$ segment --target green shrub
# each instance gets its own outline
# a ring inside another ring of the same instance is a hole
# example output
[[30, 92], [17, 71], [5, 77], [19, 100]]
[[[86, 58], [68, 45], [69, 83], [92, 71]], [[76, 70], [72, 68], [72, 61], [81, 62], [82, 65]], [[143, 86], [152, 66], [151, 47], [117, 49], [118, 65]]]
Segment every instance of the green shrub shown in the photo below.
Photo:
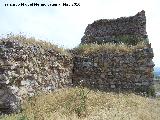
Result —
[[117, 38], [118, 42], [123, 43], [129, 45], [136, 45], [140, 42], [147, 42], [148, 44], [148, 39], [143, 38], [132, 35], [121, 35], [119, 36], [115, 36], [115, 38], [116, 40]]
[[30, 120], [24, 115], [23, 115], [19, 117], [18, 120]]
[[75, 92], [75, 96], [70, 97], [70, 99], [68, 99], [65, 103], [65, 105], [66, 111], [70, 111], [71, 112], [67, 114], [71, 114], [70, 113], [72, 114], [73, 112], [76, 113], [77, 116], [80, 117], [86, 117], [87, 113], [87, 102], [86, 104], [87, 98], [88, 93], [89, 95], [90, 90], [88, 91], [86, 91], [86, 89], [80, 82], [80, 86], [78, 87], [77, 88]]
[[147, 96], [155, 97], [156, 96], [155, 91], [155, 90], [154, 86], [149, 86], [147, 92]]

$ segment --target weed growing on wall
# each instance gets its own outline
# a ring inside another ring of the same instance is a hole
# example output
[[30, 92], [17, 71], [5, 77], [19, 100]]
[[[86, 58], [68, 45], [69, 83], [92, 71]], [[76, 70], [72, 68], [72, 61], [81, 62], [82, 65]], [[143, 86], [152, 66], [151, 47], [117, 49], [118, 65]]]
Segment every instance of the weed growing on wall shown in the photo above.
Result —
[[100, 54], [104, 52], [113, 53], [127, 53], [125, 54], [131, 53], [137, 49], [142, 49], [149, 44], [143, 41], [141, 42], [140, 42], [136, 45], [135, 46], [124, 44], [117, 44], [111, 43], [99, 44], [101, 45], [97, 44], [81, 44], [77, 47], [73, 49], [75, 55], [83, 55], [81, 56], [85, 55], [83, 56], [87, 55], [85, 56], [89, 55]]
[[8, 34], [6, 38], [1, 38], [0, 41], [0, 45], [1, 43], [1, 42], [9, 40], [7, 41], [17, 41], [21, 44], [23, 44], [23, 46], [36, 46], [44, 49], [45, 50], [54, 50], [58, 52], [59, 53], [64, 54], [62, 55], [66, 55], [70, 57], [72, 56], [63, 48], [59, 47], [56, 45], [52, 44], [52, 43], [41, 40], [38, 40], [33, 37], [28, 38], [24, 35], [20, 34], [15, 35], [11, 33], [9, 34]]
[[114, 38], [118, 40], [119, 43], [123, 43], [129, 45], [136, 45], [140, 42], [144, 42], [149, 43], [148, 39], [146, 38], [137, 37], [133, 35], [120, 35], [118, 36], [114, 36]]

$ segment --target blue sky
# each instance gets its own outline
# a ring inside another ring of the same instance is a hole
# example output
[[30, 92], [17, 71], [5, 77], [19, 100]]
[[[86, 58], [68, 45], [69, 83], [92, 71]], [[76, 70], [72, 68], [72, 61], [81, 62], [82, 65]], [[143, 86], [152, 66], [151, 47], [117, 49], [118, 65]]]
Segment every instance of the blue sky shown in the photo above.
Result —
[[[146, 11], [147, 23], [147, 31], [149, 40], [152, 45], [154, 53], [154, 61], [156, 65], [160, 67], [160, 38], [159, 34], [160, 24], [160, 13], [159, 15], [160, 7], [160, 0], [131, 0], [133, 1], [127, 0], [0, 0], [0, 35], [2, 36], [12, 32], [16, 34], [20, 32], [29, 37], [34, 37], [37, 39], [45, 40], [58, 45], [61, 47], [70, 48], [77, 46], [80, 42], [85, 30], [86, 26], [91, 23], [95, 20], [100, 19], [109, 19], [116, 18], [124, 16], [131, 16], [135, 14], [143, 9]], [[43, 3], [47, 4], [54, 3], [60, 4], [65, 3], [80, 3], [80, 6], [64, 7], [65, 6], [49, 7], [5, 7], [4, 4], [14, 4], [12, 3], [18, 4], [23, 2], [27, 4], [34, 3], [39, 3], [39, 4]]]

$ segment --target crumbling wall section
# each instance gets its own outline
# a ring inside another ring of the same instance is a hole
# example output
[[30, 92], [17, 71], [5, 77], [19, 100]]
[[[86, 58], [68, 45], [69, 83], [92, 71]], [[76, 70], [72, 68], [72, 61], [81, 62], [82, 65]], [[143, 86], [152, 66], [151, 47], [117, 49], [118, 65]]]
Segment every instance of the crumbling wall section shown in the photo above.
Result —
[[129, 52], [127, 50], [123, 51], [119, 49], [113, 51], [107, 50], [102, 51], [104, 52], [96, 53], [97, 51], [91, 53], [86, 55], [77, 55], [74, 59], [73, 82], [76, 85], [83, 83], [83, 85], [88, 87], [101, 89], [104, 90], [130, 90], [140, 92], [147, 92], [147, 90], [153, 83], [153, 72], [154, 63], [152, 62], [153, 54], [152, 48], [148, 45], [138, 48], [136, 48]]
[[82, 38], [81, 40], [81, 44], [96, 43], [100, 44], [108, 42], [119, 42], [122, 40], [118, 37], [125, 36], [129, 36], [130, 38], [135, 37], [132, 39], [145, 39], [147, 38], [146, 27], [146, 19], [145, 12], [144, 10], [138, 13], [134, 16], [128, 17], [123, 17], [115, 19], [102, 19], [95, 21], [91, 24], [88, 25], [84, 33], [85, 34]]
[[50, 92], [59, 88], [67, 87], [67, 86], [71, 85], [72, 79], [71, 81], [72, 63], [72, 58], [55, 50], [54, 48], [49, 49], [45, 49], [35, 43], [35, 45], [31, 45], [23, 46], [25, 45], [17, 40], [12, 40], [12, 41], [5, 39], [0, 41], [0, 112], [4, 112], [5, 108], [6, 112], [13, 111], [17, 111], [12, 107], [18, 107], [18, 106], [23, 99], [27, 96], [32, 96], [38, 93], [39, 92]]

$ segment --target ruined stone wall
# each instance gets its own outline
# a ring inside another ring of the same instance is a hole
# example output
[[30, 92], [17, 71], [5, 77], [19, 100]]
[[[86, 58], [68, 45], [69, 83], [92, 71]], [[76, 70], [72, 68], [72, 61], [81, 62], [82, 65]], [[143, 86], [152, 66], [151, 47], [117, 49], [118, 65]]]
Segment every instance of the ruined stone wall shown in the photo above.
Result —
[[49, 49], [45, 49], [35, 43], [35, 45], [25, 45], [17, 40], [13, 40], [11, 41], [6, 39], [4, 40], [0, 40], [0, 113], [3, 112], [10, 112], [17, 111], [21, 101], [22, 100], [27, 96], [32, 96], [39, 92], [43, 91], [46, 92], [50, 92], [56, 89], [65, 87], [70, 86], [71, 82], [72, 62], [70, 57], [57, 51], [53, 48]]
[[128, 17], [123, 17], [116, 19], [102, 19], [95, 21], [91, 24], [88, 25], [86, 29], [84, 34], [86, 34], [82, 37], [81, 42], [82, 44], [91, 43], [97, 43], [99, 44], [109, 42], [115, 42], [122, 41], [117, 37], [122, 36], [129, 36], [133, 37], [137, 39], [147, 38], [146, 27], [146, 20], [145, 11], [141, 11], [134, 16]]
[[[18, 111], [20, 106], [21, 101], [27, 96], [32, 96], [41, 91], [50, 92], [56, 89], [66, 87], [72, 85], [79, 85], [82, 83], [86, 86], [106, 90], [125, 90], [127, 89], [135, 91], [144, 88], [140, 91], [146, 92], [149, 87], [153, 84], [153, 73], [152, 73], [154, 65], [152, 61], [153, 56], [153, 52], [151, 47], [149, 43], [145, 43], [139, 47], [133, 46], [129, 46], [125, 49], [122, 44], [118, 44], [114, 45], [114, 48], [107, 46], [108, 47], [98, 46], [102, 48], [97, 50], [97, 46], [94, 46], [93, 51], [89, 52], [89, 54], [77, 54], [75, 50], [71, 50], [73, 54], [72, 56], [64, 54], [51, 47], [42, 47], [41, 44], [26, 44], [24, 38], [20, 38], [20, 40], [14, 40], [6, 39], [1, 39], [0, 42], [0, 113], [8, 113]], [[108, 42], [119, 41], [120, 36], [121, 38], [128, 37], [127, 40], [135, 40], [135, 44], [139, 42], [137, 38], [146, 38], [146, 23], [145, 12], [143, 11], [132, 17], [124, 18], [120, 18], [112, 20], [99, 20], [89, 25], [86, 29], [85, 34], [81, 42], [82, 44], [89, 43], [96, 43], [100, 44]], [[82, 52], [86, 53], [90, 49], [91, 48], [87, 48], [87, 50]]]
[[148, 88], [153, 84], [153, 72], [154, 63], [152, 62], [153, 54], [152, 48], [148, 45], [145, 45], [139, 48], [135, 48], [131, 51], [123, 50], [119, 49], [113, 50], [111, 51], [112, 48], [103, 51], [97, 52], [99, 50], [97, 50], [86, 55], [85, 54], [81, 55], [77, 55], [74, 59], [73, 81], [73, 83], [77, 85], [83, 83], [83, 85], [88, 87], [101, 89], [104, 90], [131, 90], [139, 92], [147, 92]]
[[[82, 50], [83, 55], [77, 55], [74, 60], [73, 81], [76, 84], [81, 84], [79, 83], [82, 79], [84, 85], [95, 88], [104, 89], [110, 89], [108, 90], [115, 89], [115, 90], [122, 89], [126, 89], [135, 90], [143, 88], [144, 89], [140, 91], [147, 91], [147, 88], [153, 84], [153, 73], [152, 73], [154, 65], [152, 61], [153, 56], [153, 52], [148, 40], [147, 41], [146, 24], [146, 20], [145, 11], [143, 10], [134, 16], [128, 17], [123, 17], [116, 19], [103, 19], [95, 21], [91, 24], [88, 25], [85, 31], [84, 35], [81, 40], [81, 44], [85, 44], [86, 50], [91, 51], [86, 54], [84, 54], [88, 52]], [[112, 49], [109, 45], [105, 47], [105, 43], [117, 43]], [[125, 45], [129, 45], [128, 48], [121, 50], [124, 44], [120, 44], [125, 42]], [[144, 46], [136, 47], [140, 42], [144, 42]], [[96, 43], [101, 45], [96, 45], [88, 43]], [[91, 48], [88, 47], [94, 46], [95, 50]], [[130, 52], [129, 48], [134, 47]], [[96, 48], [101, 46], [101, 50]]]

